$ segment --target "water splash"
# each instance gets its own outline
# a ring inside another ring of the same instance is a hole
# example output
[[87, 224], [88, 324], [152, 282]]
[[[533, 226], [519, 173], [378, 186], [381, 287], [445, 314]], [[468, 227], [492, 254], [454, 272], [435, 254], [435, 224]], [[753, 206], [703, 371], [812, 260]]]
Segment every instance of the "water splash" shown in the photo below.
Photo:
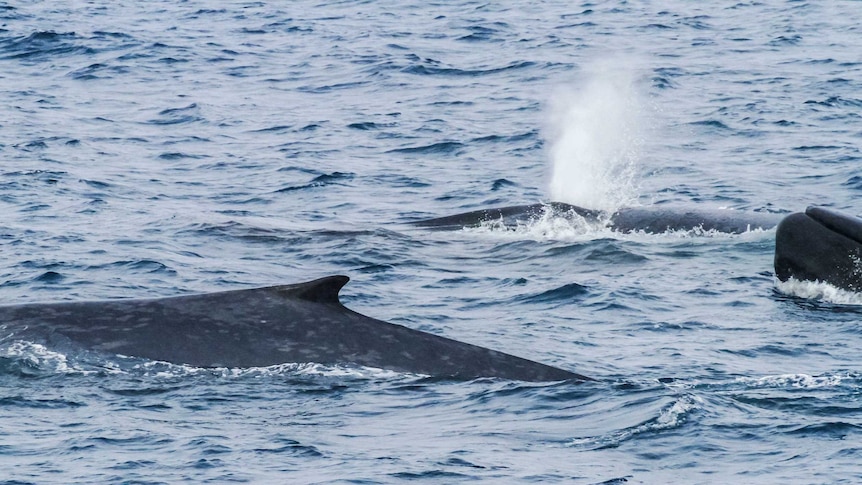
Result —
[[775, 287], [778, 292], [790, 296], [821, 301], [827, 303], [843, 305], [862, 305], [862, 293], [853, 292], [839, 288], [827, 283], [819, 281], [800, 281], [790, 277], [787, 281], [775, 280]]
[[550, 205], [546, 205], [540, 214], [528, 220], [518, 221], [516, 225], [508, 225], [502, 220], [492, 220], [483, 222], [477, 227], [467, 228], [463, 230], [469, 233], [500, 236], [514, 240], [553, 241], [575, 241], [590, 240], [602, 237], [608, 237], [611, 230], [606, 220], [596, 221], [588, 220], [575, 212], [559, 210]]
[[627, 67], [633, 63], [617, 61], [596, 64], [587, 70], [585, 79], [577, 85], [558, 90], [549, 103], [550, 108], [547, 137], [550, 141], [549, 157], [551, 164], [550, 195], [553, 200], [612, 212], [635, 201], [638, 195], [638, 160], [642, 144], [642, 99], [633, 70]]

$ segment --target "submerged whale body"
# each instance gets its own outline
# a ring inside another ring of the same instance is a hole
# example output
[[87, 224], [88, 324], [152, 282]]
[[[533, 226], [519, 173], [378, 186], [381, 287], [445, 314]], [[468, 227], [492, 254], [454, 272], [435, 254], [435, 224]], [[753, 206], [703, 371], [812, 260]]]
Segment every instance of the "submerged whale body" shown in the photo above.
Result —
[[462, 379], [489, 377], [528, 381], [590, 380], [585, 376], [518, 357], [367, 317], [340, 304], [338, 292], [350, 279], [345, 276], [330, 276], [310, 282], [254, 289], [155, 299], [55, 303], [0, 306], [0, 329], [15, 338], [56, 346], [78, 346], [97, 351], [202, 367], [256, 367], [287, 363], [351, 364], [440, 377]]
[[484, 223], [499, 222], [510, 228], [539, 219], [549, 212], [556, 216], [565, 217], [575, 215], [592, 223], [597, 222], [605, 223], [613, 230], [625, 233], [642, 231], [646, 233], [657, 234], [673, 231], [701, 230], [737, 234], [756, 229], [769, 229], [776, 226], [780, 219], [780, 215], [768, 213], [744, 212], [729, 210], [706, 210], [686, 208], [672, 208], [657, 206], [623, 208], [613, 213], [609, 213], [560, 202], [543, 203], [477, 210], [449, 216], [417, 221], [413, 225], [434, 229], [452, 230], [479, 226]]
[[783, 282], [792, 278], [798, 281], [816, 281], [828, 283], [839, 288], [856, 292], [862, 291], [862, 219], [824, 208], [810, 207], [803, 213], [793, 213], [780, 222], [776, 230], [776, 236], [774, 266], [776, 277]]

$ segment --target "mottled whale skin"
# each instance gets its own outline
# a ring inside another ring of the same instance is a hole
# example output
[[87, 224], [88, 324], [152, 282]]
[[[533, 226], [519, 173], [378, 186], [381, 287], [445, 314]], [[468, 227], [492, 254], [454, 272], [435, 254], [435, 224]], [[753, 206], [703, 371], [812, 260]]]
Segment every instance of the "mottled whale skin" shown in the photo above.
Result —
[[646, 233], [659, 234], [671, 231], [685, 231], [698, 229], [726, 233], [737, 234], [756, 229], [770, 229], [776, 226], [782, 217], [778, 214], [727, 210], [709, 210], [659, 206], [623, 208], [613, 213], [609, 213], [560, 202], [543, 203], [476, 210], [459, 214], [413, 222], [414, 225], [431, 229], [452, 230], [478, 226], [488, 222], [500, 222], [508, 228], [539, 219], [550, 210], [557, 216], [577, 215], [591, 222], [605, 222], [613, 230], [624, 233], [641, 231]]
[[340, 304], [338, 293], [350, 278], [338, 275], [298, 284], [154, 299], [72, 302], [0, 306], [0, 326], [5, 341], [11, 338], [64, 348], [70, 345], [96, 351], [201, 367], [257, 367], [286, 363], [353, 364], [397, 371], [464, 380], [483, 377], [528, 381], [593, 380], [585, 376], [518, 357], [364, 316]]
[[828, 283], [839, 288], [855, 292], [862, 292], [862, 219], [821, 207], [809, 207], [803, 212], [790, 214], [780, 222], [776, 230], [774, 267], [776, 277], [783, 282], [792, 278], [798, 281], [816, 281]]

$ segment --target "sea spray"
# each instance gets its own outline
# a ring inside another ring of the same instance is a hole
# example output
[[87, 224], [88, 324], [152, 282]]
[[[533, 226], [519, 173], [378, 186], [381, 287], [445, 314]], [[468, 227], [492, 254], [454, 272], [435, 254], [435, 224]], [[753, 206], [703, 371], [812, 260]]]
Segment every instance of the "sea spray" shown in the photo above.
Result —
[[547, 131], [551, 166], [550, 199], [600, 210], [613, 211], [636, 200], [638, 196], [638, 161], [640, 149], [643, 143], [641, 124], [641, 99], [633, 71], [606, 63], [587, 69], [581, 82], [557, 90], [549, 101], [549, 117]]

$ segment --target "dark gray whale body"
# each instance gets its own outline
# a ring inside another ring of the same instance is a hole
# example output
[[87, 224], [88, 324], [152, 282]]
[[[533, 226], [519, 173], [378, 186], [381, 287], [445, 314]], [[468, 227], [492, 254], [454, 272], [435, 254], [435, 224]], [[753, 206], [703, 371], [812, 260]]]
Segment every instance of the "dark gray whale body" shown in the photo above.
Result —
[[795, 213], [786, 217], [777, 227], [774, 265], [776, 277], [783, 282], [792, 278], [799, 281], [818, 281], [828, 283], [839, 288], [856, 292], [862, 291], [862, 219], [820, 207], [808, 207], [804, 213]]
[[592, 380], [585, 376], [503, 353], [367, 317], [344, 307], [338, 299], [339, 290], [350, 280], [345, 276], [332, 276], [299, 284], [157, 299], [31, 304], [0, 307], [0, 328], [7, 337], [62, 347], [71, 345], [97, 351], [202, 367], [254, 367], [288, 363], [352, 364], [446, 378], [467, 379], [490, 377], [528, 381]]
[[431, 229], [452, 230], [478, 226], [488, 222], [500, 222], [507, 227], [512, 227], [541, 218], [548, 211], [552, 211], [555, 215], [563, 217], [574, 215], [581, 217], [590, 222], [606, 222], [613, 230], [625, 233], [640, 231], [655, 234], [678, 230], [699, 230], [738, 234], [755, 229], [769, 229], [776, 226], [781, 218], [779, 214], [725, 210], [705, 210], [686, 208], [673, 208], [660, 206], [624, 208], [610, 214], [565, 203], [552, 202], [545, 204], [536, 204], [477, 210], [454, 215], [418, 221], [414, 225]]

